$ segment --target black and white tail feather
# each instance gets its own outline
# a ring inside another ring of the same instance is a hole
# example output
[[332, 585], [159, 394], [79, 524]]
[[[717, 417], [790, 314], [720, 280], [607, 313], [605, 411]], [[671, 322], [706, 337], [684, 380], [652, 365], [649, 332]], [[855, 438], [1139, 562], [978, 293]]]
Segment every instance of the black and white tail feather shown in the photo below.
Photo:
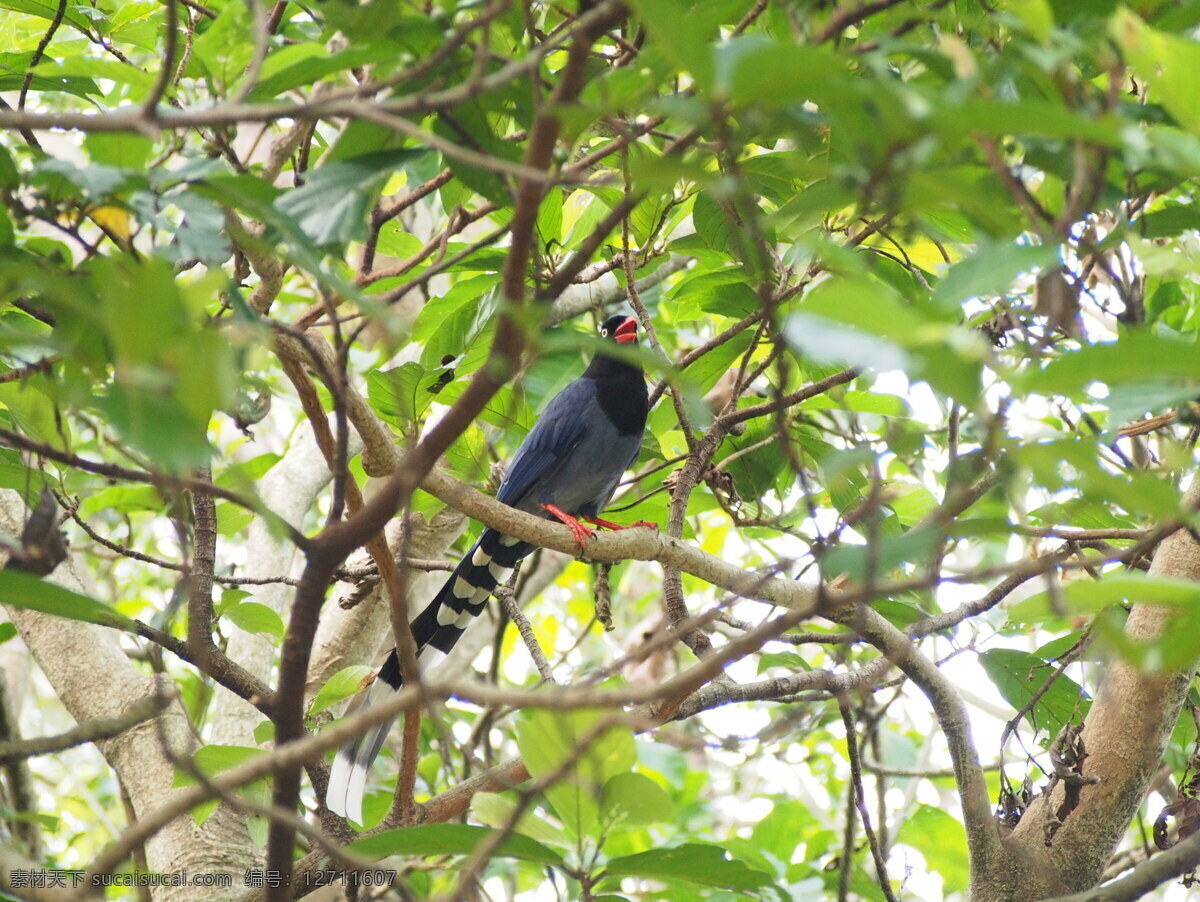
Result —
[[[516, 564], [532, 551], [534, 546], [485, 528], [479, 539], [463, 558], [432, 601], [412, 620], [411, 627], [419, 659], [425, 665], [431, 658], [447, 655], [473, 620], [481, 614], [495, 588], [507, 580]], [[393, 722], [389, 720], [379, 724], [357, 739], [340, 748], [332, 765], [326, 798], [328, 809], [362, 824], [362, 801], [370, 766], [382, 748]], [[393, 648], [358, 710], [377, 704], [401, 690], [402, 680], [397, 653]]]

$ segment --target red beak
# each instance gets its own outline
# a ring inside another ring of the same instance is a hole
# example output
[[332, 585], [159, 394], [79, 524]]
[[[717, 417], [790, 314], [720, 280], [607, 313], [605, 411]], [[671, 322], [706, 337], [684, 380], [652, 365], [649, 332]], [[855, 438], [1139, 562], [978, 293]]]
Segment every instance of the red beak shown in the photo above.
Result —
[[615, 340], [619, 343], [627, 343], [636, 341], [637, 337], [637, 320], [633, 317], [628, 317], [616, 330], [614, 334]]

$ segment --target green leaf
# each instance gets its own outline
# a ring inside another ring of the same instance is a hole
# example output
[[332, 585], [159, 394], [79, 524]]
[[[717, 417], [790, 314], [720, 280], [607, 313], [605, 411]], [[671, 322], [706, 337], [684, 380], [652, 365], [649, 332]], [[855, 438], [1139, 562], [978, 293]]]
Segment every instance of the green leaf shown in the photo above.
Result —
[[887, 482], [884, 494], [885, 504], [894, 511], [902, 524], [907, 527], [914, 526], [938, 506], [937, 500], [926, 486], [918, 484]]
[[1035, 656], [1049, 662], [1057, 662], [1064, 655], [1075, 648], [1083, 637], [1085, 630], [1079, 629], [1054, 639], [1037, 648], [1034, 652]]
[[698, 391], [705, 392], [712, 388], [723, 375], [731, 369], [750, 345], [753, 337], [749, 329], [736, 335], [727, 342], [715, 348], [692, 362], [683, 370], [683, 374], [695, 385]]
[[[1117, 341], [1094, 344], [1064, 354], [1052, 361], [1042, 371], [1030, 370], [1018, 381], [1018, 388], [1045, 394], [1077, 395], [1094, 381], [1109, 385], [1126, 382], [1144, 382], [1149, 374], [1160, 380], [1168, 378], [1184, 379], [1200, 387], [1200, 351], [1195, 344], [1140, 329], [1123, 332]], [[1147, 361], [1153, 361], [1153, 373], [1147, 371]]]
[[9, 621], [0, 623], [0, 645], [17, 636], [17, 629], [15, 625]]
[[[47, 0], [0, 0], [0, 9], [6, 9], [52, 21], [58, 17], [58, 3]], [[99, 26], [103, 29], [103, 14], [99, 15], [100, 21], [94, 23], [76, 7], [68, 5], [63, 16], [63, 21], [89, 35], [95, 26]], [[104, 30], [99, 31], [103, 34]]]
[[562, 240], [564, 191], [559, 187], [554, 187], [547, 192], [538, 209], [537, 223], [536, 228], [541, 247], [547, 251], [560, 245]]
[[806, 833], [805, 827], [811, 829], [816, 819], [803, 803], [776, 798], [774, 802], [771, 812], [754, 826], [750, 839], [750, 844], [762, 852], [770, 853], [780, 862], [791, 862], [796, 849]]
[[[58, 67], [48, 64], [44, 64], [37, 67], [40, 71], [48, 72], [42, 76], [35, 76], [29, 84], [30, 91], [39, 91], [43, 94], [66, 94], [77, 97], [101, 94], [100, 88], [89, 78], [73, 78], [69, 76], [56, 76], [55, 71]], [[25, 78], [19, 74], [5, 74], [0, 71], [0, 91], [19, 91], [25, 83]], [[18, 54], [0, 54], [0, 66], [4, 65], [5, 61], [17, 58]], [[25, 53], [25, 60], [29, 60], [29, 55]], [[25, 64], [17, 64], [24, 70]]]
[[265, 634], [277, 639], [283, 639], [285, 627], [279, 614], [271, 608], [258, 602], [242, 601], [225, 610], [222, 616], [243, 630], [253, 634]]
[[[172, 262], [198, 260], [211, 266], [222, 264], [232, 256], [232, 248], [225, 230], [225, 213], [219, 205], [189, 188], [170, 192], [170, 201], [184, 216], [177, 226], [172, 226], [174, 237], [170, 245], [159, 252]], [[130, 203], [144, 220], [154, 221], [163, 201], [157, 196], [139, 192], [130, 197]], [[143, 207], [143, 201], [149, 201], [150, 209]]]
[[[1055, 670], [1055, 666], [1027, 653], [1012, 649], [999, 648], [990, 650], [979, 656], [978, 660], [1003, 697], [1016, 710], [1022, 709], [1047, 682]], [[1056, 736], [1064, 726], [1086, 715], [1090, 702], [1077, 682], [1064, 675], [1059, 675], [1025, 717], [1036, 732], [1048, 732], [1049, 737]]]
[[224, 5], [215, 21], [209, 23], [205, 19], [206, 26], [192, 44], [192, 53], [187, 73], [195, 76], [199, 74], [193, 70], [201, 70], [222, 86], [232, 85], [241, 77], [249, 63], [254, 50], [253, 43], [244, 39], [252, 30], [250, 11], [246, 5], [234, 3]]
[[873, 608], [895, 626], [904, 628], [927, 617], [929, 613], [916, 604], [902, 601], [898, 599], [888, 599], [884, 598], [872, 603]]
[[342, 71], [384, 61], [395, 54], [395, 47], [385, 41], [375, 44], [354, 46], [332, 54], [317, 44], [309, 43], [284, 47], [268, 56], [262, 67], [259, 80], [246, 98], [250, 103], [269, 100], [297, 87], [312, 85], [324, 77]]
[[1152, 414], [1181, 405], [1196, 398], [1200, 391], [1200, 387], [1175, 385], [1160, 381], [1121, 383], [1112, 387], [1104, 401], [1109, 410], [1109, 425], [1108, 432], [1112, 434], [1123, 425], [1141, 417], [1145, 414]]
[[0, 189], [9, 190], [15, 190], [21, 185], [20, 174], [10, 152], [0, 144]]
[[747, 274], [742, 268], [732, 268], [699, 274], [682, 282], [673, 293], [677, 296], [684, 297], [690, 302], [697, 304], [702, 311], [736, 319], [744, 317], [757, 310], [760, 305], [760, 298], [747, 281]]
[[744, 254], [744, 238], [740, 233], [737, 225], [724, 208], [706, 192], [697, 196], [693, 208], [693, 218], [697, 233], [712, 250], [732, 258], [738, 258]]
[[[428, 301], [417, 315], [412, 327], [412, 340], [425, 343], [434, 336], [443, 333], [448, 322], [463, 306], [477, 309], [480, 302], [497, 285], [495, 276], [481, 276], [459, 282], [446, 292]], [[434, 365], [442, 364], [440, 360], [434, 361]]]
[[[458, 285], [450, 292], [458, 301], [452, 312], [439, 322], [432, 323], [435, 330], [426, 341], [419, 360], [428, 371], [446, 366], [445, 360], [452, 361], [456, 374], [465, 375], [475, 370], [486, 358], [490, 342], [485, 340], [489, 333], [498, 299], [491, 287], [495, 285], [494, 277], [479, 277]], [[484, 282], [490, 287], [481, 291]]]
[[1148, 26], [1132, 11], [1122, 8], [1111, 19], [1111, 34], [1143, 78], [1150, 82], [1151, 96], [1165, 107], [1181, 126], [1195, 134], [1200, 134], [1200, 45], [1191, 39], [1160, 31]]
[[819, 104], [837, 101], [854, 103], [853, 91], [856, 86], [848, 79], [844, 71], [845, 64], [825, 48], [806, 46], [789, 41], [772, 41], [759, 34], [737, 36], [722, 43], [716, 52], [719, 79], [733, 101], [743, 106], [772, 105], [788, 107], [809, 101]]
[[[441, 114], [435, 122], [434, 133], [452, 143], [478, 151], [490, 158], [518, 163], [521, 158], [519, 148], [514, 143], [502, 140], [489, 120], [488, 112], [479, 101], [469, 101]], [[505, 177], [494, 170], [471, 165], [456, 157], [446, 157], [446, 164], [461, 183], [499, 206], [511, 206], [512, 199]]]
[[[395, 855], [409, 857], [422, 857], [440, 855], [467, 855], [496, 831], [483, 827], [454, 824], [430, 824], [391, 830], [356, 841], [348, 847], [354, 853], [375, 859]], [[554, 867], [563, 866], [563, 860], [559, 854], [545, 845], [521, 834], [514, 834], [505, 838], [493, 854], [497, 857], [513, 858]]]
[[[501, 828], [510, 824], [516, 816], [517, 803], [497, 793], [479, 792], [472, 797], [471, 809], [479, 821], [486, 826]], [[542, 818], [527, 810], [517, 819], [517, 832], [542, 843], [565, 848], [572, 848], [576, 845], [567, 835]]]
[[1054, 246], [1009, 244], [999, 246], [983, 245], [970, 256], [953, 265], [937, 284], [933, 297], [937, 303], [947, 308], [954, 308], [970, 298], [992, 296], [1006, 291], [1019, 274], [1035, 272], [1042, 267], [1054, 264], [1057, 259], [1057, 250]]
[[[192, 756], [192, 762], [196, 769], [210, 779], [266, 754], [268, 750], [255, 747], [212, 744], [202, 747]], [[269, 782], [264, 778], [238, 788], [239, 794], [251, 801], [261, 805], [268, 804], [270, 800]], [[197, 806], [193, 811], [194, 820], [199, 826], [219, 808], [220, 800], [209, 800]], [[183, 768], [176, 767], [172, 786], [177, 787], [191, 786], [198, 782], [193, 775]]]
[[1072, 617], [1094, 615], [1114, 604], [1146, 603], [1181, 608], [1200, 606], [1200, 584], [1190, 580], [1161, 577], [1149, 577], [1136, 571], [1110, 574], [1100, 580], [1075, 579], [1060, 584], [1054, 597], [1048, 592], [1039, 593], [1019, 602], [1008, 609], [1008, 624], [1013, 625], [1035, 625]]
[[799, 179], [806, 161], [793, 153], [785, 152], [759, 154], [739, 161], [739, 168], [746, 178], [748, 186], [756, 193], [768, 197], [778, 205], [786, 204], [796, 193]]
[[45, 477], [41, 471], [27, 466], [17, 452], [10, 449], [0, 449], [0, 488], [13, 489], [23, 493], [28, 497], [39, 492], [46, 482]]
[[280, 454], [268, 452], [240, 462], [226, 468], [214, 477], [214, 483], [219, 486], [240, 491], [246, 491], [252, 489], [256, 483], [282, 459]]
[[691, 843], [674, 848], [658, 849], [612, 859], [607, 863], [606, 874], [610, 877], [633, 877], [666, 880], [681, 880], [702, 885], [734, 890], [754, 890], [773, 885], [769, 874], [751, 868], [740, 860], [727, 858], [725, 850], [715, 845]]
[[216, 504], [216, 511], [219, 536], [227, 537], [234, 536], [248, 528], [255, 518], [255, 512], [232, 502], [224, 501]]
[[856, 579], [866, 579], [870, 569], [874, 566], [874, 576], [879, 577], [903, 563], [920, 561], [932, 553], [941, 537], [937, 529], [922, 528], [894, 536], [881, 536], [876, 539], [873, 549], [865, 545], [841, 543], [821, 557], [821, 570], [831, 579], [845, 573]]
[[252, 593], [243, 589], [233, 588], [223, 589], [218, 600], [214, 606], [214, 612], [217, 617], [221, 616], [225, 610], [239, 603], [243, 600], [252, 597]]
[[798, 310], [785, 323], [784, 334], [789, 343], [821, 363], [848, 363], [881, 372], [897, 369], [928, 382], [932, 387], [969, 405], [974, 403], [981, 389], [982, 364], [989, 353], [981, 338], [943, 319], [948, 312], [929, 304], [906, 304], [890, 286], [863, 278], [831, 278], [820, 283], [805, 297]]
[[306, 716], [312, 717], [333, 705], [356, 694], [364, 688], [366, 679], [374, 672], [375, 668], [363, 665], [353, 665], [338, 671], [329, 678], [317, 693], [310, 706]]
[[826, 409], [845, 410], [854, 412], [901, 418], [911, 416], [911, 410], [907, 402], [899, 396], [873, 391], [856, 391], [848, 390], [837, 393], [826, 393], [808, 399], [797, 406], [803, 409]]
[[[265, 750], [255, 747], [212, 744], [201, 748], [193, 755], [192, 760], [198, 770], [206, 776], [214, 777], [266, 754]], [[184, 786], [193, 784], [196, 780], [185, 771], [177, 770], [172, 786]]]
[[612, 822], [626, 821], [632, 824], [650, 824], [670, 821], [674, 815], [674, 807], [670, 798], [660, 785], [645, 775], [637, 773], [614, 774], [604, 786], [600, 809], [605, 819]]
[[837, 365], [843, 364], [882, 373], [897, 370], [903, 371], [915, 368], [912, 360], [905, 350], [895, 342], [872, 335], [856, 327], [828, 321], [822, 317], [797, 312], [787, 318], [782, 332], [790, 345], [817, 363]]
[[37, 161], [34, 166], [32, 183], [41, 187], [56, 200], [80, 196], [96, 203], [103, 203], [134, 186], [144, 186], [145, 180], [130, 171], [100, 164], [84, 165], [74, 162], [47, 157]]
[[[517, 743], [530, 774], [535, 778], [548, 777], [559, 772], [566, 761], [578, 757], [565, 775], [546, 789], [545, 796], [568, 830], [576, 837], [589, 836], [597, 826], [602, 788], [616, 774], [631, 772], [636, 761], [636, 750], [632, 729], [624, 725], [614, 725], [597, 733], [598, 725], [612, 716], [610, 711], [583, 709], [572, 711], [534, 709], [524, 712], [517, 725]], [[588, 739], [586, 746], [580, 752], [580, 744]]]
[[388, 370], [376, 370], [368, 374], [368, 397], [372, 407], [381, 417], [394, 425], [404, 427], [418, 420], [435, 400], [445, 384], [447, 371], [443, 369], [428, 370], [416, 361], [409, 361]]
[[773, 667], [779, 667], [791, 671], [811, 671], [812, 667], [804, 658], [793, 652], [771, 652], [759, 654], [757, 673], [761, 674]]
[[92, 132], [85, 136], [83, 144], [93, 162], [116, 167], [139, 170], [144, 169], [153, 149], [153, 142], [144, 135], [136, 133], [110, 132]]
[[261, 745], [266, 745], [274, 740], [275, 732], [275, 726], [273, 722], [269, 720], [264, 720], [257, 725], [253, 731], [253, 738]]
[[117, 628], [130, 632], [136, 631], [133, 622], [101, 602], [53, 583], [16, 570], [0, 570], [0, 604], [11, 607], [37, 611], [55, 616]]
[[701, 10], [683, 0], [634, 0], [631, 6], [654, 39], [658, 52], [665, 54], [680, 71], [689, 72], [702, 88], [711, 87], [713, 78], [712, 55], [709, 45], [716, 37], [715, 22], [707, 21]]
[[1166, 203], [1161, 208], [1145, 214], [1135, 223], [1143, 238], [1151, 239], [1177, 236], [1186, 231], [1200, 229], [1200, 208], [1191, 203]]
[[912, 847], [921, 853], [930, 869], [942, 877], [944, 890], [947, 894], [965, 891], [969, 884], [968, 854], [965, 831], [961, 823], [942, 809], [920, 803], [914, 812], [905, 817], [895, 840]]
[[173, 398], [164, 398], [148, 386], [127, 387], [113, 383], [106, 394], [95, 398], [95, 405], [126, 440], [152, 458], [164, 470], [179, 472], [209, 463], [212, 455], [204, 427], [187, 415]]
[[1051, 32], [1054, 26], [1054, 16], [1052, 8], [1047, 0], [1004, 0], [1002, 8], [1011, 12], [1019, 19], [1031, 35], [1039, 41], [1044, 43], [1049, 40]]
[[293, 220], [299, 229], [318, 247], [337, 246], [365, 236], [368, 224], [367, 214], [389, 176], [405, 162], [423, 154], [424, 150], [394, 150], [373, 153], [329, 163], [309, 173], [307, 182], [303, 186], [283, 194], [275, 203], [276, 209]]
[[79, 514], [84, 519], [89, 519], [103, 511], [111, 511], [117, 513], [126, 513], [140, 511], [161, 511], [165, 505], [162, 496], [153, 486], [117, 485], [87, 495], [80, 504]]

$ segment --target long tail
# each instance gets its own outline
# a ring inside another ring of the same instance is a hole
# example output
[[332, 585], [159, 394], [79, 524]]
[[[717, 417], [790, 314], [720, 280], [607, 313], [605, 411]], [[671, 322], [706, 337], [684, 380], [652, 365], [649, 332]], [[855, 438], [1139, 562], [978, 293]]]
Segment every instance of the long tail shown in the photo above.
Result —
[[[431, 602], [412, 620], [411, 627], [421, 663], [449, 653], [470, 623], [481, 613], [496, 586], [507, 580], [512, 570], [534, 547], [486, 528], [477, 542], [467, 553]], [[383, 745], [394, 721], [386, 721], [372, 728], [355, 740], [349, 741], [339, 749], [331, 770], [326, 797], [328, 809], [362, 824], [362, 800], [370, 767]], [[398, 656], [393, 648], [357, 710], [362, 710], [395, 694], [402, 686]]]

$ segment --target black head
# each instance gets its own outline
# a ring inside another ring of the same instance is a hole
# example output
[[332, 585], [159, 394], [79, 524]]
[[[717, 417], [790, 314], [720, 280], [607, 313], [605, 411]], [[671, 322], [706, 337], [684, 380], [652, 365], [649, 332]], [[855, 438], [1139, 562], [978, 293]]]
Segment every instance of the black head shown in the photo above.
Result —
[[[597, 399], [604, 414], [622, 436], [640, 434], [644, 430], [648, 409], [648, 391], [641, 364], [636, 358], [629, 360], [623, 352], [620, 359], [616, 356], [609, 356], [602, 344], [583, 375], [597, 381]], [[621, 344], [636, 344], [638, 320], [633, 316], [619, 314], [607, 318], [598, 329], [602, 338]]]
[[[601, 348], [593, 358], [584, 375], [594, 378], [616, 378], [641, 379], [642, 368], [638, 363], [610, 356]], [[635, 317], [624, 314], [617, 314], [606, 319], [599, 327], [599, 332], [602, 337], [622, 344], [634, 344], [637, 339], [637, 321]]]
[[606, 319], [599, 329], [601, 336], [612, 339], [620, 343], [629, 343], [637, 341], [637, 321], [634, 317], [623, 314], [617, 314]]

